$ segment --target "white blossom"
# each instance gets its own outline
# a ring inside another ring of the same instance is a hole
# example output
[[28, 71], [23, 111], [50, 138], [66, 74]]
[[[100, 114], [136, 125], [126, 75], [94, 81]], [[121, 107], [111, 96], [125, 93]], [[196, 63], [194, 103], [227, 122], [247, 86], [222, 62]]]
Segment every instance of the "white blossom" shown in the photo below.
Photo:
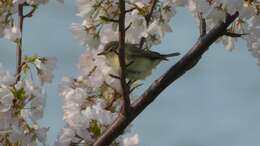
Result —
[[17, 29], [17, 26], [12, 26], [14, 27], [6, 28], [5, 28], [3, 32], [4, 36], [4, 38], [14, 42], [21, 38], [21, 33], [18, 27]]
[[56, 142], [55, 141], [55, 146], [69, 146], [71, 142], [72, 142], [74, 137], [75, 137], [75, 133], [74, 130], [73, 130], [69, 128], [63, 128], [60, 133]]
[[99, 46], [100, 41], [98, 37], [97, 37], [95, 33], [91, 33], [86, 30], [87, 29], [86, 26], [77, 24], [72, 24], [72, 25], [71, 29], [76, 39], [78, 39], [82, 45], [88, 48], [93, 49], [97, 48], [98, 44]]
[[124, 137], [122, 141], [122, 144], [120, 145], [125, 146], [135, 146], [139, 144], [139, 138], [137, 134], [136, 134], [131, 137]]
[[51, 83], [53, 78], [53, 71], [56, 65], [57, 60], [55, 59], [57, 58], [50, 57], [46, 57], [44, 58], [40, 58], [36, 59], [34, 63], [37, 69], [38, 76], [40, 80], [43, 83], [41, 84], [46, 83]]
[[15, 81], [15, 79], [13, 75], [11, 75], [11, 73], [5, 69], [1, 63], [0, 64], [0, 86], [3, 85], [10, 85], [14, 83]]
[[4, 87], [0, 88], [0, 112], [5, 112], [11, 109], [12, 105], [13, 105], [13, 101], [14, 97], [11, 92], [8, 88], [2, 88]]
[[47, 137], [47, 133], [49, 129], [50, 128], [42, 128], [37, 125], [35, 127], [35, 132], [39, 142], [45, 145], [46, 145]]
[[87, 107], [83, 112], [83, 115], [90, 119], [91, 120], [97, 120], [100, 124], [105, 125], [110, 125], [114, 120], [116, 115], [108, 111], [104, 110], [101, 104], [102, 103], [97, 103], [97, 104], [91, 107]]

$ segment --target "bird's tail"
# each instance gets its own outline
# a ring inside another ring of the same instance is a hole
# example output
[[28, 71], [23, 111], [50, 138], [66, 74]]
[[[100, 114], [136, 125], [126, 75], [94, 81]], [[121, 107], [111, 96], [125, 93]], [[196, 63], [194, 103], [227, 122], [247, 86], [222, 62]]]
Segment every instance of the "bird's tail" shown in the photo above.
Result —
[[174, 52], [176, 53], [165, 54], [161, 54], [163, 57], [168, 58], [169, 57], [173, 57], [181, 55], [179, 52]]

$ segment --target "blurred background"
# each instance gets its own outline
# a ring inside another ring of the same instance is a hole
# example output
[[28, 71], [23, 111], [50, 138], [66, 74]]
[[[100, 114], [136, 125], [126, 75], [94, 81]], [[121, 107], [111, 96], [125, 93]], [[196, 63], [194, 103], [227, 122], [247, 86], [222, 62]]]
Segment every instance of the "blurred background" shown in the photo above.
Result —
[[[240, 40], [235, 51], [230, 52], [224, 49], [223, 45], [213, 45], [209, 51], [205, 54], [199, 64], [193, 69], [187, 73], [164, 91], [151, 106], [146, 109], [134, 122], [132, 130], [140, 135], [140, 146], [245, 146], [260, 146], [260, 66], [257, 66], [255, 60], [248, 51], [246, 45]], [[58, 62], [53, 83], [47, 86], [48, 96], [44, 119], [40, 120], [42, 125], [50, 127], [48, 138], [48, 142], [52, 145], [59, 131], [64, 126], [62, 108], [62, 98], [58, 96], [58, 86], [63, 76], [70, 76], [75, 77], [80, 75], [76, 66], [80, 55], [85, 49], [74, 39], [70, 30], [71, 23], [81, 21], [79, 17], [75, 16], [76, 12], [75, 1], [66, 0], [64, 5], [60, 4], [55, 1], [51, 1], [48, 5], [41, 6], [32, 19], [26, 19], [24, 33], [24, 55], [36, 54], [44, 56], [57, 56]], [[177, 16], [173, 18], [172, 23], [173, 32], [167, 35], [162, 44], [155, 49], [165, 53], [178, 51], [183, 54], [196, 42], [198, 35], [198, 31], [193, 17], [184, 9], [178, 9]], [[8, 69], [14, 71], [15, 65], [15, 45], [2, 39], [0, 41], [0, 61]], [[158, 77], [177, 61], [173, 59], [168, 62], [162, 63], [145, 82], [144, 86], [140, 88], [136, 94], [138, 94], [148, 86], [154, 79]]]

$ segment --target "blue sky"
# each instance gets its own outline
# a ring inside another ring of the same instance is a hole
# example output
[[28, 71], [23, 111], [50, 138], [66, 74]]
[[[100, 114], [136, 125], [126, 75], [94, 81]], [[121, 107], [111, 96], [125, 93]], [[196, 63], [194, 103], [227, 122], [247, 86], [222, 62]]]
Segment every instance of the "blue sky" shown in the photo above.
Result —
[[[132, 130], [140, 135], [141, 146], [241, 146], [259, 146], [260, 142], [259, 137], [260, 133], [260, 66], [256, 65], [255, 60], [248, 51], [243, 41], [238, 41], [237, 49], [232, 52], [225, 50], [223, 46], [218, 44], [213, 46], [205, 54], [200, 62], [195, 68], [188, 72], [169, 87], [135, 120]], [[55, 71], [55, 78], [52, 84], [47, 86], [48, 97], [44, 120], [41, 120], [42, 125], [50, 126], [49, 138], [49, 142], [52, 143], [56, 137], [56, 135], [64, 123], [62, 119], [62, 98], [58, 96], [58, 85], [63, 75], [76, 77], [78, 73], [76, 66], [79, 56], [85, 50], [73, 37], [69, 29], [72, 22], [80, 22], [80, 18], [75, 16], [76, 10], [74, 1], [67, 1], [62, 5], [54, 1], [45, 6], [41, 6], [39, 10], [31, 20], [26, 19], [24, 33], [24, 53], [28, 55], [33, 54], [37, 54], [45, 56], [56, 56], [59, 62]], [[167, 35], [163, 43], [153, 49], [166, 53], [178, 51], [184, 54], [197, 40], [198, 32], [195, 21], [189, 13], [182, 9], [178, 9], [178, 13], [171, 23], [173, 27], [173, 32]], [[15, 45], [4, 40], [0, 40], [0, 60], [9, 70], [14, 70], [15, 66]], [[149, 85], [154, 79], [158, 77], [177, 61], [177, 57], [167, 62], [162, 63], [144, 83], [146, 84], [138, 90], [137, 95]]]

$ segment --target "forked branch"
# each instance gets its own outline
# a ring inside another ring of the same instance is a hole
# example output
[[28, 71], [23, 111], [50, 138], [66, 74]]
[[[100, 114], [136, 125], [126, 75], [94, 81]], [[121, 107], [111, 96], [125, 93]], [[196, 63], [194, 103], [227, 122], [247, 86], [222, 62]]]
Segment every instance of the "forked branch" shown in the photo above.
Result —
[[201, 37], [199, 39], [191, 49], [174, 65], [164, 74], [158, 79], [154, 81], [148, 89], [140, 96], [138, 101], [135, 102], [132, 106], [133, 108], [131, 114], [127, 116], [127, 117], [121, 114], [118, 117], [114, 122], [105, 132], [95, 143], [94, 146], [109, 146], [117, 137], [121, 135], [129, 124], [149, 105], [157, 98], [159, 94], [163, 91], [171, 84], [176, 80], [183, 75], [189, 70], [195, 66], [201, 58], [201, 57], [217, 39], [223, 36], [227, 30], [230, 24], [235, 21], [235, 19], [240, 15], [237, 11], [234, 15], [227, 15], [226, 22], [223, 22], [217, 25], [207, 33]]

